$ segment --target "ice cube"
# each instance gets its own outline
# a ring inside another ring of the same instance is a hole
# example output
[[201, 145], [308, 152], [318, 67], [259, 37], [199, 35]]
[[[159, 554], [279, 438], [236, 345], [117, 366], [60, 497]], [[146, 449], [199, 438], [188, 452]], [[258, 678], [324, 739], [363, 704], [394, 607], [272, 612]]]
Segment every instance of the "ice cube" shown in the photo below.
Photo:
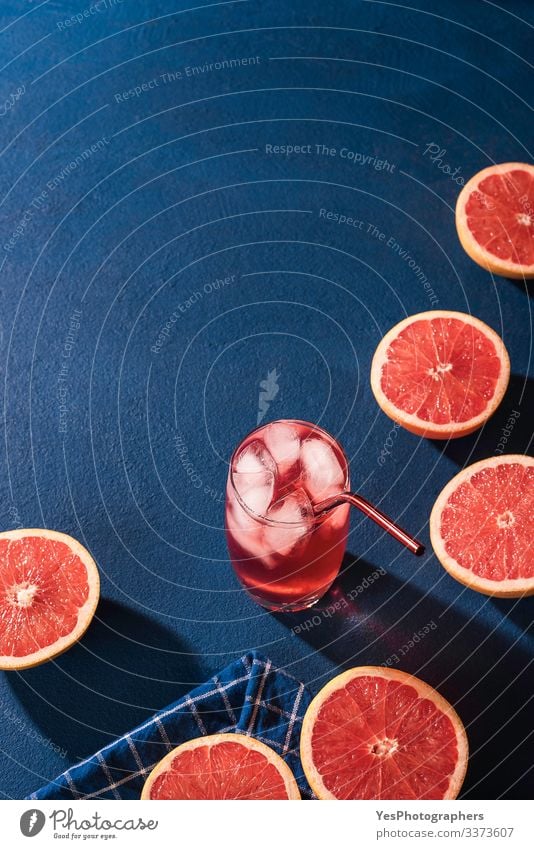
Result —
[[279, 477], [291, 480], [297, 477], [298, 473], [298, 464], [300, 452], [300, 438], [298, 432], [295, 427], [288, 423], [284, 422], [273, 422], [266, 427], [263, 433], [263, 437], [265, 445], [277, 466]]
[[305, 538], [312, 528], [314, 519], [313, 509], [307, 494], [301, 489], [297, 489], [278, 501], [270, 508], [267, 514], [268, 523], [264, 526], [264, 538], [266, 553], [275, 554], [285, 557], [296, 554], [301, 545], [305, 542]]
[[265, 545], [263, 539], [263, 525], [250, 515], [236, 500], [229, 505], [226, 522], [228, 530], [232, 538], [249, 557], [261, 557], [265, 552]]
[[301, 463], [301, 479], [313, 503], [317, 503], [321, 500], [326, 498], [343, 490], [345, 479], [345, 475], [333, 449], [328, 443], [318, 437], [312, 437], [302, 442], [300, 459]]
[[276, 463], [262, 441], [258, 440], [252, 440], [241, 452], [238, 456], [234, 467], [236, 472], [247, 474], [268, 471], [275, 475], [276, 473]]
[[274, 475], [271, 471], [267, 471], [263, 465], [259, 471], [247, 472], [239, 472], [235, 471], [233, 474], [233, 480], [235, 488], [242, 501], [248, 509], [258, 516], [265, 516], [271, 503], [273, 498], [275, 479]]

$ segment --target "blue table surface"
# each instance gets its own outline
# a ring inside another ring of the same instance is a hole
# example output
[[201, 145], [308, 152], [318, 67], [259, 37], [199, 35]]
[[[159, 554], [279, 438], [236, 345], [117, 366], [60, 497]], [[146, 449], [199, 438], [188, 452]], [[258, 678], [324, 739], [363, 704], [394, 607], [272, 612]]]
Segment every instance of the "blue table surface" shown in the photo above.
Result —
[[[430, 550], [428, 526], [430, 508], [443, 485], [467, 463], [496, 454], [505, 428], [505, 452], [528, 453], [532, 424], [532, 312], [525, 284], [492, 277], [465, 256], [454, 230], [454, 205], [463, 179], [493, 162], [530, 160], [528, 100], [533, 88], [529, 51], [532, 4], [439, 0], [401, 5], [373, 0], [187, 3], [174, 0], [27, 3], [7, 0], [2, 4], [1, 207], [1, 360], [3, 368], [2, 527], [51, 527], [74, 535], [91, 550], [102, 572], [102, 596], [94, 622], [80, 644], [51, 664], [0, 677], [1, 794], [19, 799], [184, 693], [249, 648], [255, 647], [317, 691], [335, 673], [355, 665], [386, 663], [419, 675], [454, 703], [467, 728], [472, 752], [464, 798], [532, 798], [532, 600], [493, 600], [463, 588], [444, 571]], [[239, 588], [229, 565], [222, 523], [227, 462], [234, 446], [258, 421], [260, 384], [274, 369], [279, 389], [263, 420], [291, 417], [318, 422], [340, 439], [350, 459], [354, 486], [426, 541], [428, 554], [418, 560], [354, 513], [343, 573], [323, 604], [308, 613], [274, 616], [254, 605]], [[503, 335], [514, 372], [501, 408], [481, 432], [449, 444], [422, 439], [394, 427], [374, 402], [368, 379], [372, 354], [383, 333], [406, 315], [434, 308], [473, 312]]]

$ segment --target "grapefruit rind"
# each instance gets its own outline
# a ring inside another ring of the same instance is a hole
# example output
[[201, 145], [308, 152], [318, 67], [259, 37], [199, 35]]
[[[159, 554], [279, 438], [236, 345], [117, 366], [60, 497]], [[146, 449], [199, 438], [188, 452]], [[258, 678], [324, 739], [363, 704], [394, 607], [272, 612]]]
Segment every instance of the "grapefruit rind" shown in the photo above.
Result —
[[16, 657], [12, 656], [0, 656], [0, 669], [5, 671], [29, 669], [53, 659], [66, 651], [83, 636], [91, 622], [97, 607], [100, 595], [100, 581], [98, 569], [95, 562], [89, 552], [75, 539], [67, 534], [47, 529], [16, 529], [0, 533], [0, 539], [15, 540], [33, 536], [54, 540], [66, 544], [76, 556], [78, 556], [86, 567], [89, 590], [88, 596], [84, 604], [78, 611], [77, 625], [71, 632], [50, 645], [28, 655]]
[[446, 505], [449, 498], [461, 483], [469, 480], [472, 474], [480, 470], [506, 464], [534, 465], [534, 459], [526, 455], [505, 455], [476, 462], [460, 472], [448, 482], [438, 497], [431, 512], [430, 521], [430, 536], [432, 545], [437, 558], [450, 575], [463, 585], [484, 595], [505, 598], [516, 598], [534, 595], [534, 579], [511, 579], [496, 581], [476, 576], [469, 570], [459, 564], [456, 559], [447, 553], [440, 531], [440, 521], [442, 512]]
[[[375, 399], [382, 410], [388, 417], [408, 431], [422, 437], [445, 440], [459, 438], [470, 434], [480, 428], [495, 412], [503, 398], [508, 386], [510, 375], [510, 362], [507, 350], [500, 336], [484, 322], [474, 316], [459, 312], [444, 310], [431, 310], [409, 316], [390, 329], [381, 340], [374, 354], [371, 367], [371, 386]], [[404, 329], [417, 321], [426, 320], [430, 321], [438, 318], [459, 320], [476, 328], [493, 342], [501, 363], [501, 370], [492, 399], [485, 410], [478, 415], [464, 422], [439, 424], [424, 421], [416, 415], [398, 409], [384, 393], [381, 384], [382, 370], [388, 359], [387, 353], [390, 345]]]
[[292, 771], [282, 758], [267, 745], [250, 736], [237, 733], [223, 733], [199, 737], [187, 741], [175, 748], [154, 766], [145, 782], [141, 795], [141, 800], [151, 800], [150, 794], [155, 780], [164, 773], [170, 770], [172, 761], [183, 752], [202, 746], [209, 746], [227, 742], [242, 744], [246, 749], [255, 751], [263, 755], [277, 770], [283, 779], [287, 793], [288, 800], [301, 800], [301, 795]]
[[461, 789], [467, 769], [469, 750], [467, 736], [462, 721], [452, 706], [440, 693], [420, 679], [400, 670], [384, 667], [364, 666], [350, 669], [330, 680], [313, 699], [304, 716], [301, 735], [300, 751], [301, 761], [306, 778], [315, 795], [321, 800], [334, 800], [338, 798], [324, 785], [321, 775], [313, 761], [312, 742], [313, 727], [320, 710], [327, 699], [336, 691], [343, 688], [356, 677], [377, 676], [396, 681], [413, 687], [421, 697], [429, 699], [450, 719], [455, 730], [458, 753], [456, 769], [451, 777], [448, 790], [443, 799], [456, 799]]
[[534, 166], [526, 163], [517, 163], [513, 162], [491, 166], [476, 173], [463, 187], [457, 199], [455, 215], [455, 220], [457, 232], [461, 245], [473, 261], [483, 268], [491, 273], [513, 279], [529, 279], [534, 278], [534, 265], [527, 266], [501, 259], [488, 251], [475, 239], [468, 226], [465, 208], [471, 194], [477, 189], [480, 182], [489, 176], [515, 170], [529, 171], [534, 177]]

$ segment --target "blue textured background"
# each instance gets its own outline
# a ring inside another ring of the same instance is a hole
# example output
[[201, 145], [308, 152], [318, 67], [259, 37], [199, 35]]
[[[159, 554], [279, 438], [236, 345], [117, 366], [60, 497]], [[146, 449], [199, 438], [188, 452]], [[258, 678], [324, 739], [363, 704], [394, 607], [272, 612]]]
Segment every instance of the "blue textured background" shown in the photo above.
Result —
[[[31, 5], [4, 0], [0, 33], [3, 105], [0, 109], [1, 174], [1, 351], [5, 438], [2, 442], [2, 527], [48, 526], [73, 534], [90, 548], [102, 571], [102, 597], [95, 621], [81, 643], [53, 664], [0, 678], [0, 785], [3, 796], [20, 798], [176, 698], [245, 650], [254, 646], [316, 690], [334, 673], [351, 665], [388, 662], [422, 676], [455, 704], [467, 727], [473, 753], [463, 795], [467, 798], [532, 798], [532, 789], [532, 599], [498, 602], [464, 589], [445, 573], [431, 553], [418, 561], [354, 514], [344, 572], [325, 605], [309, 613], [277, 618], [256, 607], [239, 590], [228, 563], [222, 524], [222, 503], [229, 453], [256, 423], [260, 381], [276, 368], [280, 387], [266, 418], [295, 417], [318, 422], [339, 438], [351, 460], [353, 484], [428, 542], [428, 514], [441, 487], [466, 463], [494, 454], [510, 413], [520, 412], [505, 451], [528, 452], [532, 413], [530, 300], [523, 284], [491, 277], [466, 257], [455, 235], [453, 208], [460, 185], [424, 152], [431, 143], [446, 151], [439, 158], [460, 178], [496, 161], [530, 160], [528, 99], [533, 87], [528, 51], [532, 4], [413, 0], [412, 8], [384, 2], [225, 2], [207, 5], [175, 2], [69, 3], [58, 0]], [[373, 401], [369, 385], [370, 358], [382, 334], [403, 316], [434, 307], [471, 311], [503, 334], [515, 373], [502, 407], [482, 432], [447, 446], [395, 430]], [[260, 57], [255, 63], [188, 75], [186, 68], [242, 57]], [[320, 218], [321, 207], [365, 222], [358, 229]], [[268, 154], [268, 145], [311, 145], [310, 154]], [[157, 336], [175, 310], [179, 316], [158, 350]], [[387, 571], [361, 593], [359, 587], [379, 566]], [[409, 263], [411, 257], [431, 284], [437, 303]], [[122, 92], [145, 83], [145, 91], [124, 101]], [[86, 8], [88, 16], [68, 27], [64, 20]], [[340, 155], [343, 147], [359, 154], [360, 165]], [[377, 171], [369, 157], [387, 160], [390, 167]], [[324, 607], [345, 598], [335, 617]], [[211, 282], [234, 276], [227, 285], [212, 291]], [[315, 144], [335, 149], [334, 155], [317, 154]], [[313, 615], [320, 624], [294, 632]], [[429, 632], [404, 651], [415, 632]]]

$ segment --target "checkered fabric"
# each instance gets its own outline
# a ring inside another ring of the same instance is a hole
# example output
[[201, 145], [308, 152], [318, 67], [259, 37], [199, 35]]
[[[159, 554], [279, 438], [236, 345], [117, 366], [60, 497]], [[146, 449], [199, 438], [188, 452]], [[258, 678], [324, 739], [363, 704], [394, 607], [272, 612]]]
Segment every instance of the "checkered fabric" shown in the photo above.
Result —
[[283, 757], [292, 770], [304, 797], [311, 797], [311, 792], [303, 776], [298, 750], [302, 719], [311, 697], [304, 685], [286, 673], [274, 667], [271, 661], [252, 651], [231, 664], [186, 696], [155, 715], [149, 720], [102, 749], [91, 757], [75, 765], [27, 798], [58, 800], [87, 799], [138, 799], [147, 776], [156, 763], [170, 750], [189, 739], [214, 733], [233, 732], [252, 736], [270, 746]]

